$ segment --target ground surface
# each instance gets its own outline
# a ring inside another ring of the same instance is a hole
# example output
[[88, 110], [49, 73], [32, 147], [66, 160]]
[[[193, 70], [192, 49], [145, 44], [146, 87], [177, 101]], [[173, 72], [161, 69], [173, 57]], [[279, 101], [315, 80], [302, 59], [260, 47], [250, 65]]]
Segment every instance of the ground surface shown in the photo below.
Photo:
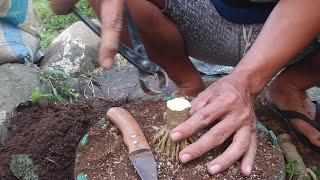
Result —
[[264, 119], [261, 121], [268, 129], [272, 129], [276, 134], [277, 135], [285, 133], [290, 134], [290, 135], [296, 146], [298, 151], [303, 158], [305, 163], [308, 167], [317, 166], [320, 168], [320, 156], [318, 153], [311, 150], [298, 140], [297, 140], [291, 132], [287, 125], [278, 117], [268, 109], [257, 105], [256, 109], [256, 113], [258, 117], [262, 117]]
[[[162, 116], [163, 105], [151, 102], [138, 105], [132, 105], [126, 101], [116, 102], [96, 99], [90, 100], [81, 100], [69, 105], [60, 105], [46, 104], [39, 106], [34, 106], [24, 109], [19, 109], [12, 121], [11, 129], [11, 133], [4, 147], [0, 148], [0, 179], [12, 180], [16, 178], [10, 173], [9, 164], [11, 155], [16, 154], [26, 154], [30, 156], [39, 167], [39, 175], [40, 179], [72, 179], [74, 172], [74, 163], [76, 160], [76, 150], [80, 140], [89, 127], [96, 124], [106, 113], [109, 108], [113, 106], [123, 106], [131, 111], [141, 123], [148, 139], [150, 139], [155, 130], [150, 126], [153, 123], [158, 126], [163, 125]], [[100, 131], [109, 136], [103, 144], [109, 144], [104, 148], [104, 152], [92, 160], [96, 162], [96, 172], [104, 173], [108, 172], [109, 175], [117, 175], [117, 179], [126, 178], [125, 169], [131, 179], [137, 177], [127, 159], [127, 149], [122, 142], [121, 133], [113, 126], [107, 124], [105, 131]], [[266, 139], [260, 136], [260, 140], [257, 160], [252, 179], [259, 177], [263, 177], [263, 179], [273, 179], [274, 175], [278, 174], [282, 166], [281, 152], [277, 149], [270, 146]], [[169, 161], [162, 156], [156, 155], [157, 161], [160, 166], [159, 176], [163, 178], [173, 174], [182, 176], [189, 169], [188, 177], [199, 177], [208, 178], [204, 164], [222, 151], [216, 150], [211, 153], [187, 166], [180, 166], [175, 160]], [[238, 163], [218, 177], [233, 177], [237, 179], [241, 178]], [[105, 165], [106, 169], [116, 167], [111, 171], [102, 171], [100, 162], [104, 162], [101, 156], [105, 156], [106, 163], [113, 163], [110, 167]], [[90, 145], [98, 141], [102, 134], [97, 134], [91, 137]], [[105, 154], [108, 150], [112, 150], [111, 145], [116, 147], [112, 155]], [[83, 159], [79, 158], [77, 163], [83, 165]], [[85, 166], [78, 166], [78, 171]], [[154, 150], [154, 144], [150, 145]], [[94, 166], [87, 166], [89, 168]], [[154, 113], [148, 113], [150, 111]]]
[[39, 167], [39, 175], [40, 179], [73, 179], [73, 173], [75, 158], [75, 151], [81, 138], [89, 126], [105, 115], [107, 110], [112, 106], [122, 104], [125, 102], [115, 102], [96, 99], [95, 100], [83, 101], [77, 101], [76, 103], [67, 105], [59, 105], [47, 104], [39, 106], [35, 106], [25, 109], [19, 110], [11, 122], [11, 132], [4, 146], [0, 150], [0, 157], [1, 161], [0, 166], [0, 180], [7, 180], [16, 179], [10, 171], [9, 164], [11, 155], [16, 154], [26, 154], [30, 156]]
[[[90, 138], [90, 142], [88, 146], [82, 147], [78, 146], [77, 161], [75, 168], [75, 176], [81, 172], [86, 173], [90, 179], [139, 179], [128, 158], [127, 149], [123, 142], [121, 132], [111, 122], [104, 125], [96, 124], [89, 130]], [[151, 148], [154, 153], [158, 166], [158, 171], [159, 179], [213, 179], [207, 173], [205, 164], [209, 161], [221, 154], [228, 144], [227, 142], [224, 145], [187, 165], [182, 165], [175, 160], [167, 157], [161, 154], [156, 151], [156, 144], [150, 143]], [[246, 179], [275, 179], [280, 174], [280, 170], [284, 168], [282, 153], [279, 149], [272, 147], [267, 137], [260, 133], [256, 163], [251, 178]], [[163, 114], [165, 106], [164, 102], [156, 102], [149, 101], [145, 102], [130, 103], [124, 106], [140, 123], [143, 131], [149, 142], [152, 142], [152, 137], [156, 131], [152, 126], [159, 126], [164, 125]], [[214, 177], [217, 179], [245, 179], [241, 174], [239, 167], [239, 163], [237, 163], [223, 173]]]

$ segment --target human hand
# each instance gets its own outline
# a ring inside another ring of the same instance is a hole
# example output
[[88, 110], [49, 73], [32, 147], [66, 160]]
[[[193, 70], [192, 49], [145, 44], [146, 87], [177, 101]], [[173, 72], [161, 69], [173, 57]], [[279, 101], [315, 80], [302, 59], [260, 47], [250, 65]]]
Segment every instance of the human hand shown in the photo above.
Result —
[[221, 79], [213, 84], [200, 94], [191, 102], [192, 106], [189, 119], [172, 130], [170, 136], [173, 141], [179, 141], [184, 139], [202, 129], [208, 126], [214, 121], [218, 119], [221, 120], [194, 143], [188, 146], [179, 153], [179, 158], [182, 163], [185, 163], [197, 158], [214, 148], [220, 145], [229, 137], [234, 133], [233, 141], [223, 154], [216, 158], [208, 164], [207, 169], [210, 174], [216, 174], [225, 170], [243, 156], [241, 167], [242, 173], [246, 176], [250, 176], [254, 162], [257, 146], [255, 128], [256, 120], [252, 106], [253, 98], [251, 94], [231, 75]]
[[114, 61], [114, 57], [120, 40], [120, 34], [122, 30], [123, 26], [123, 12], [125, 0], [88, 0], [89, 3], [93, 8], [96, 14], [99, 18], [102, 25], [102, 32], [100, 49], [99, 54], [99, 62], [100, 66], [106, 69], [110, 69], [112, 66]]

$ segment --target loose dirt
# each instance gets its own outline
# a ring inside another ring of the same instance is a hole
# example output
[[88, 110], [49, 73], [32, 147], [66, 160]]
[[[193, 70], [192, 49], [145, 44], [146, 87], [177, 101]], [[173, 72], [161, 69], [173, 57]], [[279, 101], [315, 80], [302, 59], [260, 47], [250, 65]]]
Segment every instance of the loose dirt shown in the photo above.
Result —
[[73, 179], [74, 168], [74, 164], [76, 157], [76, 149], [80, 140], [89, 127], [93, 124], [100, 118], [104, 116], [109, 108], [113, 106], [119, 106], [128, 102], [124, 100], [119, 102], [100, 100], [102, 99], [94, 99], [90, 100], [81, 100], [72, 104], [64, 105], [55, 105], [51, 103], [39, 105], [35, 105], [24, 109], [18, 109], [17, 113], [11, 122], [10, 134], [4, 146], [0, 150], [0, 180], [7, 180], [16, 179], [10, 171], [9, 166], [11, 155], [16, 154], [26, 154], [33, 159], [36, 165], [38, 165], [40, 179]]
[[[39, 170], [39, 175], [40, 179], [73, 179], [78, 172], [84, 172], [88, 174], [90, 179], [139, 179], [128, 159], [127, 150], [123, 142], [122, 136], [119, 130], [109, 122], [104, 125], [98, 125], [97, 122], [104, 117], [109, 108], [115, 106], [122, 106], [130, 111], [133, 115], [140, 123], [143, 131], [150, 142], [155, 130], [152, 126], [158, 126], [165, 125], [162, 117], [164, 109], [164, 102], [147, 101], [131, 103], [127, 100], [119, 101], [108, 101], [100, 99], [92, 99], [90, 100], [81, 100], [72, 104], [64, 105], [55, 105], [51, 103], [36, 105], [23, 109], [19, 109], [11, 123], [10, 135], [5, 144], [0, 150], [0, 179], [10, 180], [15, 178], [9, 169], [10, 157], [15, 154], [26, 154], [33, 159]], [[155, 151], [155, 144], [151, 143], [151, 147], [155, 155], [158, 164], [159, 176], [162, 179], [212, 179], [206, 171], [205, 164], [220, 154], [228, 145], [229, 141], [219, 148], [214, 150], [202, 157], [186, 165], [181, 165], [175, 159], [170, 159]], [[247, 179], [273, 179], [279, 175], [284, 164], [281, 151], [277, 148], [272, 147], [268, 140], [264, 135], [260, 134], [258, 138], [258, 149], [256, 161], [252, 176]], [[241, 174], [239, 168], [239, 162], [237, 162], [225, 172], [216, 176], [217, 179], [245, 179]], [[89, 131], [90, 135], [90, 141], [87, 147], [80, 148], [79, 143], [84, 134]], [[196, 138], [200, 136], [199, 133]]]
[[[208, 174], [206, 170], [206, 163], [218, 156], [225, 150], [230, 142], [230, 140], [218, 148], [206, 154], [202, 157], [186, 165], [182, 165], [174, 159], [169, 158], [162, 154], [156, 151], [157, 144], [152, 143], [152, 137], [157, 132], [154, 126], [159, 127], [165, 124], [163, 117], [163, 113], [166, 105], [162, 102], [145, 101], [141, 102], [131, 103], [124, 106], [136, 119], [140, 124], [145, 135], [150, 143], [151, 148], [155, 156], [156, 161], [158, 165], [158, 173], [159, 179], [235, 179], [276, 179], [280, 176], [280, 172], [284, 166], [284, 162], [282, 152], [277, 148], [272, 147], [267, 137], [262, 134], [258, 134], [258, 148], [256, 160], [251, 177], [246, 178], [241, 175], [240, 166], [238, 161], [226, 171], [213, 177]], [[82, 172], [88, 175], [89, 179], [139, 179], [128, 158], [128, 154], [127, 149], [123, 142], [122, 134], [111, 122], [103, 125], [99, 124], [95, 124], [89, 131], [90, 137], [90, 142], [88, 146], [84, 147], [78, 146], [75, 170], [75, 177]], [[201, 132], [194, 137], [197, 138], [205, 132]]]

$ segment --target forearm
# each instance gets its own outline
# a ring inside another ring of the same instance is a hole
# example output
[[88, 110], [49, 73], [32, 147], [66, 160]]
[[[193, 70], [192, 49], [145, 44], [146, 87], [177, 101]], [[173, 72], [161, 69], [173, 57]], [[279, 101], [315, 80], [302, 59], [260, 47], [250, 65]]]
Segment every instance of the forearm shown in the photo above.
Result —
[[273, 76], [276, 73], [285, 66], [316, 36], [320, 29], [320, 12], [318, 8], [320, 5], [320, 1], [316, 0], [307, 0], [303, 1], [299, 0], [281, 0], [272, 12], [264, 26], [255, 42], [245, 56], [240, 62], [231, 76], [237, 77], [239, 82], [253, 95], [259, 93], [264, 86]]
[[66, 14], [70, 13], [70, 9], [80, 0], [50, 0], [50, 4], [52, 9], [54, 13], [59, 14]]

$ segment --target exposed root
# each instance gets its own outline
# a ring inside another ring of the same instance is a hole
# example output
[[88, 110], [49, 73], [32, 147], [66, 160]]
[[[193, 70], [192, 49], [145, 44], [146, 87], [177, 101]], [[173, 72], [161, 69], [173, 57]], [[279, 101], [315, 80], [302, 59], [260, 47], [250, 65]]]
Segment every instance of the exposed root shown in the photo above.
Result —
[[185, 121], [188, 117], [189, 113], [189, 109], [191, 106], [190, 102], [183, 98], [176, 98], [167, 102], [167, 109], [165, 113], [164, 114], [164, 120], [165, 118], [167, 124], [159, 130], [157, 134], [154, 137], [153, 141], [154, 143], [158, 142], [157, 149], [159, 152], [163, 153], [172, 158], [176, 158], [178, 161], [178, 156], [179, 152], [189, 144], [194, 142], [193, 138], [187, 138], [187, 139], [180, 142], [175, 142], [170, 139], [170, 131], [175, 127]]
[[189, 144], [194, 142], [194, 139], [191, 137], [179, 142], [175, 142], [170, 139], [170, 129], [167, 128], [167, 126], [165, 126], [154, 136], [153, 140], [154, 144], [156, 142], [158, 142], [157, 146], [157, 150], [162, 153], [163, 153], [172, 158], [176, 158], [176, 160], [178, 160], [179, 154], [179, 152]]

